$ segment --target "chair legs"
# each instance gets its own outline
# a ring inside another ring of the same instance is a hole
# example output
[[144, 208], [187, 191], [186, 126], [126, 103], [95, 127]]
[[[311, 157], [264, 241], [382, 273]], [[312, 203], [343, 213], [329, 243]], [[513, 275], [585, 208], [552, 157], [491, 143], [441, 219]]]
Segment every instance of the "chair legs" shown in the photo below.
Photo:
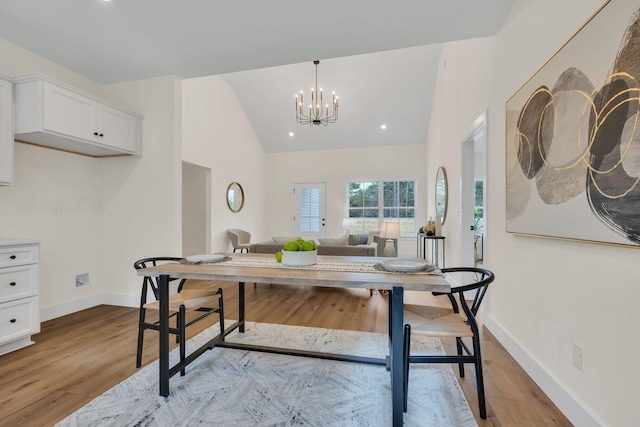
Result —
[[[224, 310], [223, 291], [220, 287], [216, 293], [220, 295], [218, 307], [213, 309], [209, 308], [202, 308], [197, 311], [206, 311], [206, 313], [188, 322], [186, 318], [186, 310], [184, 305], [180, 306], [178, 312], [173, 314], [176, 316], [176, 325], [175, 329], [170, 327], [169, 334], [176, 334], [176, 341], [179, 345], [180, 362], [184, 361], [186, 357], [186, 328], [192, 324], [207, 317], [213, 313], [219, 313], [219, 320], [220, 334], [224, 342], [225, 323], [224, 322]], [[142, 354], [144, 339], [144, 331], [147, 329], [159, 330], [157, 323], [145, 323], [146, 309], [143, 307], [144, 303], [141, 304], [139, 316], [136, 363], [136, 368], [140, 368], [142, 364]], [[186, 375], [185, 367], [180, 372], [181, 376]], [[142, 297], [146, 300], [146, 294]]]
[[220, 333], [222, 337], [223, 342], [224, 340], [224, 333], [225, 329], [224, 320], [224, 307], [223, 296], [223, 292], [222, 288], [219, 288], [217, 292], [220, 296], [219, 303], [219, 319]]
[[403, 393], [403, 411], [407, 413], [408, 401], [408, 395], [409, 375], [410, 353], [410, 347], [411, 325], [406, 324], [404, 328], [403, 343], [403, 370], [404, 380], [403, 384], [404, 388]]
[[[458, 357], [463, 355], [463, 348], [462, 344], [461, 339], [460, 337], [456, 337], [456, 343]], [[463, 378], [465, 377], [464, 366], [464, 362], [463, 364], [462, 362], [458, 364], [460, 377]]]
[[476, 359], [475, 362], [476, 379], [480, 416], [482, 419], [486, 419], [486, 406], [484, 389], [484, 385], [482, 363], [481, 353], [480, 346], [480, 339], [476, 334], [473, 338], [474, 355]]
[[136, 368], [140, 368], [142, 360], [142, 351], [144, 334], [145, 326], [144, 328], [145, 316], [145, 311], [142, 307], [139, 311], [139, 317], [138, 334], [137, 345]]
[[[480, 417], [486, 420], [486, 403], [484, 389], [484, 384], [480, 343], [480, 339], [478, 335], [472, 336], [474, 364], [476, 373], [476, 382]], [[410, 365], [410, 346], [411, 326], [406, 324], [404, 328], [403, 341], [403, 373], [404, 377], [403, 382], [404, 389], [403, 402], [403, 410], [407, 413], [408, 403], [409, 369]], [[455, 363], [455, 355], [448, 359], [439, 357], [440, 360], [431, 362], [427, 360], [428, 356], [422, 358], [417, 363]], [[463, 350], [468, 353], [468, 348], [463, 345], [460, 338], [456, 338], [456, 344], [459, 356], [463, 356]], [[464, 377], [464, 363], [458, 361], [460, 372], [460, 377]]]

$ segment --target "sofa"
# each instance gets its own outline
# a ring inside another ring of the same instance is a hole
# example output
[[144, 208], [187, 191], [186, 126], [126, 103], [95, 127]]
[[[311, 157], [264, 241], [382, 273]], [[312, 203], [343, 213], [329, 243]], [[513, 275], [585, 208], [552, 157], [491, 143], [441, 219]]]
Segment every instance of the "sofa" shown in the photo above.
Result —
[[[370, 236], [366, 233], [360, 233], [338, 238], [319, 238], [317, 245], [318, 255], [349, 256], [368, 256], [370, 257], [377, 256], [377, 242], [368, 242]], [[250, 253], [274, 254], [283, 249], [284, 245], [288, 241], [297, 239], [297, 237], [275, 237], [268, 241], [250, 244]]]

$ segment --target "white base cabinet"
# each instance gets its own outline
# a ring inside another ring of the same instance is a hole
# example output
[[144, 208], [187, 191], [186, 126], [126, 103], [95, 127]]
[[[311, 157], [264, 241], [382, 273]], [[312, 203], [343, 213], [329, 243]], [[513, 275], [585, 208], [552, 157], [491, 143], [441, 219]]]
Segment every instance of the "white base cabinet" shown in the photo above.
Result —
[[39, 242], [29, 240], [7, 239], [0, 239], [0, 355], [7, 353], [32, 344], [31, 335], [40, 332], [38, 271], [39, 253]]
[[7, 185], [13, 183], [13, 147], [14, 143], [13, 134], [13, 88], [10, 80], [0, 75], [0, 185]]
[[67, 151], [97, 157], [121, 155], [142, 155], [142, 116], [126, 111], [115, 105], [92, 95], [38, 74], [33, 74], [12, 79], [15, 86], [15, 136], [17, 140]]

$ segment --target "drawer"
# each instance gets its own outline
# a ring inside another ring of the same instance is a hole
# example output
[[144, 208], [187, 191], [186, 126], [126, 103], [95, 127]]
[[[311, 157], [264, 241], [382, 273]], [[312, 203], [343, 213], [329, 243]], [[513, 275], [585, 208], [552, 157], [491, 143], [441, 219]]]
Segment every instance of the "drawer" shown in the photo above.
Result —
[[0, 247], [0, 268], [37, 263], [39, 256], [38, 245], [16, 245], [14, 246], [10, 246]]
[[0, 304], [0, 343], [10, 341], [24, 336], [28, 336], [40, 332], [39, 317], [39, 305], [37, 296], [29, 298]]
[[33, 264], [27, 265], [0, 269], [0, 303], [38, 295], [38, 265]]

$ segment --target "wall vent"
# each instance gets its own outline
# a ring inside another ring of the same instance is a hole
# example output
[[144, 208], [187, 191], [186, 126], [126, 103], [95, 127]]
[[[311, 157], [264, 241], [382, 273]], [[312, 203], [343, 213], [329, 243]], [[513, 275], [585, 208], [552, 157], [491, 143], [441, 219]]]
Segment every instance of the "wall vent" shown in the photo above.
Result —
[[76, 289], [90, 286], [90, 277], [89, 273], [85, 273], [81, 274], [75, 275], [75, 287]]

